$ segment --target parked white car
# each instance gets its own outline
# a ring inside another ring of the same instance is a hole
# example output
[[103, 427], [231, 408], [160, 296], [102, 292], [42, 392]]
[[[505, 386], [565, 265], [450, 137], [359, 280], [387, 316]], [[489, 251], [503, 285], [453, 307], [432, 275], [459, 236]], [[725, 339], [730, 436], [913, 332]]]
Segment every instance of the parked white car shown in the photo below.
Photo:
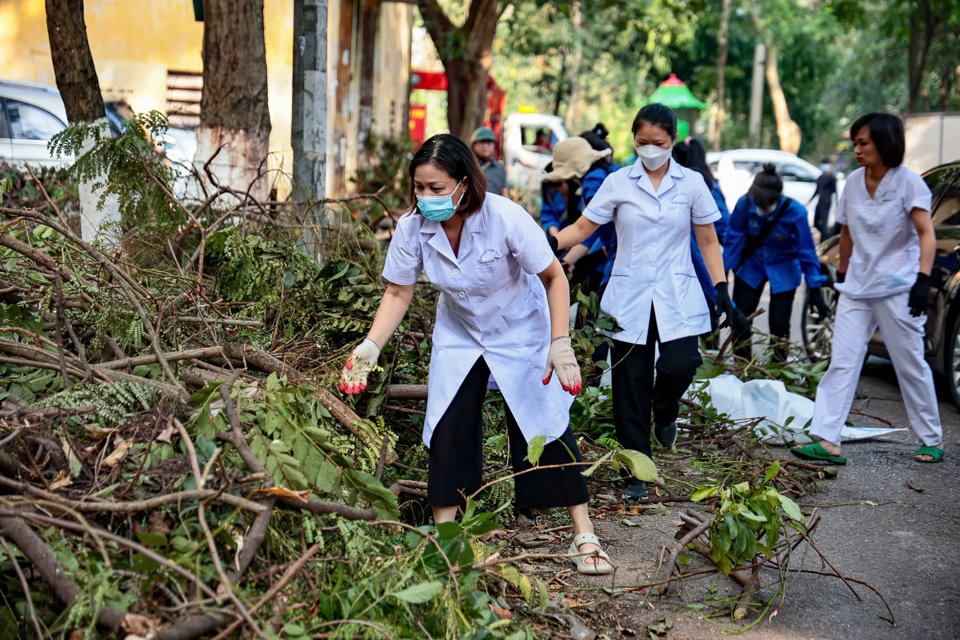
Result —
[[[707, 161], [719, 183], [729, 209], [732, 212], [738, 200], [747, 193], [755, 174], [761, 171], [764, 164], [770, 162], [775, 164], [784, 181], [784, 195], [806, 205], [814, 196], [816, 189], [816, 180], [822, 173], [819, 168], [791, 153], [779, 150], [761, 149], [737, 149], [725, 151], [707, 153]], [[837, 199], [846, 184], [842, 174], [837, 174]], [[813, 226], [815, 203], [807, 207], [811, 226]], [[830, 225], [834, 224], [835, 202], [828, 219]]]
[[537, 192], [540, 186], [540, 180], [544, 172], [544, 167], [552, 161], [552, 150], [556, 143], [569, 137], [561, 118], [551, 115], [528, 113], [515, 113], [505, 118], [502, 127], [501, 150], [509, 186]]
[[[0, 80], [0, 162], [18, 166], [29, 164], [34, 167], [65, 166], [73, 164], [74, 156], [55, 157], [49, 152], [48, 145], [53, 136], [67, 128], [68, 119], [59, 91], [55, 86], [17, 81]], [[158, 141], [164, 153], [181, 175], [189, 175], [189, 168], [196, 150], [196, 135], [194, 131], [170, 126], [163, 140]], [[134, 112], [124, 102], [106, 102], [106, 115], [113, 135], [118, 135]]]
[[0, 80], [0, 161], [15, 165], [29, 164], [33, 166], [62, 166], [72, 163], [73, 157], [54, 158], [48, 150], [48, 143], [53, 136], [67, 128], [67, 116], [58, 89], [44, 84]]

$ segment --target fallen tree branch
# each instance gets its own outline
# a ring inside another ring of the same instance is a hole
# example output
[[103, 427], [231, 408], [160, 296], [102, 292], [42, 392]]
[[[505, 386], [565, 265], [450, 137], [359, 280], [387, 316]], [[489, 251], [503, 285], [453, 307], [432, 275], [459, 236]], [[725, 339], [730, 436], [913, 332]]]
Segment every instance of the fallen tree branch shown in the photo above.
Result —
[[[165, 353], [164, 356], [168, 362], [215, 357], [223, 355], [223, 347], [215, 346]], [[101, 369], [120, 369], [157, 363], [158, 359], [156, 353], [144, 356], [130, 357], [123, 359], [100, 363], [96, 366]]]
[[211, 490], [200, 490], [184, 491], [157, 496], [149, 499], [124, 502], [109, 501], [91, 502], [71, 500], [33, 486], [0, 476], [0, 486], [5, 486], [25, 494], [57, 503], [81, 513], [138, 513], [151, 510], [163, 506], [207, 499], [215, 496], [219, 502], [260, 514], [265, 508], [259, 503], [226, 493], [216, 496], [218, 492]]
[[428, 396], [428, 385], [424, 384], [391, 384], [386, 386], [386, 394], [388, 398], [393, 399], [426, 400]]
[[[0, 533], [16, 545], [32, 563], [39, 574], [63, 603], [71, 608], [83, 591], [69, 576], [68, 570], [59, 563], [50, 547], [28, 526], [22, 520], [18, 514], [5, 505], [0, 504]], [[119, 631], [126, 615], [112, 607], [101, 604], [97, 620], [100, 625], [114, 632]]]

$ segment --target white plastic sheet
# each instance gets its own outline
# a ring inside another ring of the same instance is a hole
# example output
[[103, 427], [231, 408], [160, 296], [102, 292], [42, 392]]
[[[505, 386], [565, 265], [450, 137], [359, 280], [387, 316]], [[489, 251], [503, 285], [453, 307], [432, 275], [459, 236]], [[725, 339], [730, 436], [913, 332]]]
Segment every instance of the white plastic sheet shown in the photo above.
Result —
[[[814, 402], [806, 397], [787, 391], [782, 381], [770, 380], [752, 380], [745, 383], [735, 376], [726, 374], [705, 380], [696, 380], [691, 389], [702, 390], [711, 405], [719, 412], [725, 414], [732, 420], [764, 418], [754, 429], [762, 440], [774, 444], [806, 444], [813, 441], [806, 433], [813, 416]], [[844, 441], [872, 438], [906, 429], [884, 428], [869, 428], [845, 426], [840, 434]]]

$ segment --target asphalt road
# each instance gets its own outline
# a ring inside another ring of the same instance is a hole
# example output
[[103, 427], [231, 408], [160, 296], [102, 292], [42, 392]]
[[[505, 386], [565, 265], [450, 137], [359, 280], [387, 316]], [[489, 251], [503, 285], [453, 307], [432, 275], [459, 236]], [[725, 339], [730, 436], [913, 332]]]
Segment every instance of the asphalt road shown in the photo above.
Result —
[[[880, 618], [889, 616], [881, 600], [867, 587], [854, 585], [862, 602], [837, 578], [803, 574], [790, 586], [775, 615], [742, 632], [744, 640], [776, 639], [789, 640], [960, 640], [960, 413], [952, 403], [944, 380], [937, 379], [939, 407], [944, 430], [945, 459], [941, 464], [923, 464], [912, 460], [919, 443], [910, 428], [881, 438], [844, 445], [843, 454], [849, 459], [835, 480], [820, 481], [818, 492], [805, 505], [819, 505], [823, 519], [814, 538], [819, 549], [846, 576], [868, 582], [883, 594], [893, 611], [896, 627]], [[608, 607], [597, 601], [587, 608], [595, 612], [594, 628], [610, 638], [646, 637], [647, 625], [668, 615], [675, 624], [666, 637], [671, 640], [701, 640], [726, 638], [731, 630], [742, 630], [746, 625], [732, 625], [728, 616], [706, 621], [686, 604], [700, 599], [707, 588], [715, 589], [713, 599], [736, 595], [739, 589], [727, 578], [689, 586], [688, 598], [659, 599], [654, 595], [629, 593], [617, 599], [619, 623], [630, 631], [618, 634]], [[597, 528], [618, 569], [617, 585], [644, 584], [657, 575], [662, 545], [672, 543], [677, 517], [673, 509], [659, 516], [643, 516], [630, 528], [613, 519], [598, 519]], [[855, 403], [865, 411], [905, 428], [910, 426], [891, 362], [873, 357], [865, 365]], [[829, 571], [811, 551], [801, 565], [807, 569]], [[793, 339], [799, 341], [800, 290], [794, 310]], [[594, 586], [610, 585], [609, 578], [576, 578], [577, 583]], [[853, 416], [852, 423], [864, 426], [881, 426], [869, 418]], [[765, 315], [757, 319], [756, 329], [766, 331]], [[767, 599], [774, 595], [771, 588], [761, 594]], [[908, 481], [923, 492], [909, 489]]]

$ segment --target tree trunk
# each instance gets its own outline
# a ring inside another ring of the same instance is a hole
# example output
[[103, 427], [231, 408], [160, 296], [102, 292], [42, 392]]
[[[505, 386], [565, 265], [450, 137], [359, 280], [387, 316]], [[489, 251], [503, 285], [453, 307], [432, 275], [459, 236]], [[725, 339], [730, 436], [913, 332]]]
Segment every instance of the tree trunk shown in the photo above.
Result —
[[723, 0], [722, 4], [721, 21], [717, 35], [718, 53], [716, 64], [717, 69], [716, 90], [716, 110], [714, 124], [714, 134], [712, 145], [714, 151], [721, 151], [723, 129], [725, 125], [725, 71], [729, 50], [728, 32], [731, 0]]
[[[86, 31], [83, 0], [46, 0], [45, 8], [51, 55], [56, 81], [70, 124], [87, 123], [99, 123], [109, 137], [103, 99]], [[99, 238], [107, 244], [114, 244], [119, 237], [111, 227], [120, 222], [119, 204], [115, 196], [106, 198], [101, 208], [100, 204], [102, 189], [95, 189], [94, 185], [104, 180], [97, 179], [90, 181], [81, 181], [78, 186], [80, 202], [80, 235], [85, 241], [92, 242], [98, 239], [102, 228], [107, 224], [106, 233]], [[92, 148], [94, 139], [91, 134], [85, 141], [83, 153]]]
[[778, 66], [778, 52], [776, 46], [769, 41], [767, 45], [766, 68], [766, 76], [777, 125], [777, 130], [781, 150], [787, 151], [794, 154], [798, 153], [801, 143], [801, 131], [799, 127], [790, 116], [788, 105], [779, 81]]
[[105, 109], [97, 74], [88, 41], [84, 17], [84, 0], [46, 0], [45, 6], [52, 61], [57, 84], [70, 123], [90, 123], [105, 117]]
[[369, 167], [371, 160], [367, 152], [367, 141], [372, 133], [373, 125], [374, 92], [376, 45], [379, 20], [379, 0], [362, 0], [360, 18], [360, 78], [359, 101], [359, 142], [361, 164], [365, 167]]
[[462, 28], [457, 26], [445, 15], [437, 0], [417, 0], [427, 30], [435, 46], [447, 76], [448, 92], [448, 123], [451, 132], [467, 142], [475, 128], [482, 124], [486, 110], [487, 92], [487, 82], [492, 61], [492, 49], [497, 26], [501, 13], [499, 0], [471, 0], [467, 18]]
[[567, 77], [566, 71], [567, 65], [567, 52], [564, 45], [561, 49], [560, 72], [558, 73], [554, 97], [553, 116], [559, 116], [561, 104], [563, 100]]
[[205, 0], [203, 48], [203, 89], [195, 164], [201, 172], [204, 164], [222, 147], [211, 168], [220, 183], [241, 192], [249, 191], [254, 198], [267, 199], [271, 183], [266, 176], [266, 161], [269, 145], [270, 124], [265, 53], [263, 0]]
[[921, 105], [923, 78], [926, 70], [928, 55], [936, 29], [936, 25], [930, 7], [930, 0], [918, 0], [913, 13], [909, 19], [908, 67], [909, 111], [913, 112], [923, 110]]
[[565, 116], [565, 125], [568, 130], [573, 130], [579, 118], [579, 105], [581, 90], [581, 85], [578, 80], [583, 57], [582, 30], [583, 19], [581, 1], [575, 0], [571, 3], [570, 12], [571, 25], [573, 32], [573, 47], [572, 58], [567, 68], [567, 82], [569, 86], [569, 97], [567, 110]]
[[801, 131], [799, 127], [790, 117], [788, 105], [779, 80], [778, 65], [778, 50], [760, 12], [759, 3], [755, 0], [751, 7], [751, 20], [758, 34], [765, 44], [765, 74], [773, 106], [781, 149], [795, 154], [799, 151], [801, 140]]

